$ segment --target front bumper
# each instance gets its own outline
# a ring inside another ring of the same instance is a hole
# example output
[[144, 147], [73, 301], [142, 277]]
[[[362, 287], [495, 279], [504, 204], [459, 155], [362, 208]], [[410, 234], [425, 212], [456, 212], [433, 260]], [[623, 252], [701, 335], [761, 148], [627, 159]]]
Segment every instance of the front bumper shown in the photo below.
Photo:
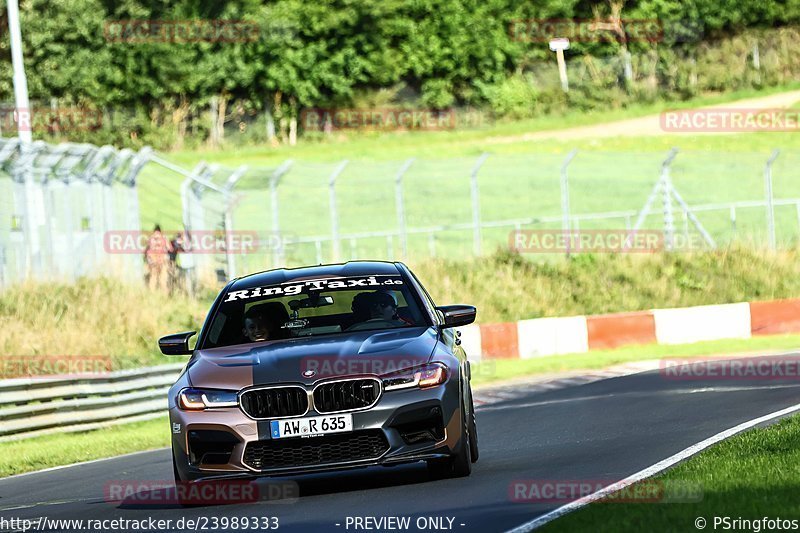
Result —
[[[269, 430], [269, 421], [257, 421], [250, 418], [237, 407], [200, 411], [184, 411], [177, 408], [169, 409], [172, 432], [172, 445], [176, 468], [183, 480], [197, 480], [209, 478], [292, 475], [379, 465], [387, 466], [449, 456], [456, 448], [462, 436], [460, 395], [458, 379], [451, 378], [440, 386], [423, 390], [416, 389], [385, 392], [374, 406], [366, 410], [353, 411], [353, 432], [306, 438], [300, 437], [272, 440]], [[279, 468], [253, 461], [253, 449], [247, 454], [248, 446], [262, 443], [274, 453], [280, 453], [282, 446], [287, 446], [286, 454], [295, 453], [305, 458], [297, 464], [286, 464], [285, 454]], [[347, 447], [339, 448], [336, 454], [313, 451], [333, 444], [333, 439], [346, 440], [348, 435], [354, 438], [361, 436], [371, 442], [368, 457], [364, 457], [364, 448], [351, 448], [360, 452], [355, 458], [348, 456]], [[312, 410], [303, 416], [321, 416]], [[305, 453], [296, 452], [301, 448]]]

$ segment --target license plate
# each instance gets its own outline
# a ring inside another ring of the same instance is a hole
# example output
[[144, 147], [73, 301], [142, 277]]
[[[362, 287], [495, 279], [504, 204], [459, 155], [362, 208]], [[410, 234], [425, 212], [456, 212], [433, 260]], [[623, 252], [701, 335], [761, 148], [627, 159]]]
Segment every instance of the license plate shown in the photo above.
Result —
[[304, 437], [317, 436], [335, 433], [348, 432], [353, 430], [352, 419], [352, 414], [346, 414], [342, 415], [336, 415], [301, 418], [278, 420], [274, 420], [270, 422], [271, 435], [273, 439], [292, 437]]

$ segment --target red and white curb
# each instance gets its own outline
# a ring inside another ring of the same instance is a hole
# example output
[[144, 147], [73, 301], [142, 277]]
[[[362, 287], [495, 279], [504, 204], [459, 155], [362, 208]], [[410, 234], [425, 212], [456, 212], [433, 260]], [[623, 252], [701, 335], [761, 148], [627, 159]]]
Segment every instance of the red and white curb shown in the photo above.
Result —
[[489, 324], [474, 324], [461, 328], [461, 342], [470, 360], [476, 362], [489, 359], [526, 359], [544, 356], [586, 352], [599, 349], [610, 349], [628, 345], [662, 344], [668, 345], [727, 339], [746, 339], [755, 336], [792, 333], [800, 333], [800, 298], [774, 301], [711, 305], [671, 309], [657, 309], [645, 311], [604, 315], [544, 318]]

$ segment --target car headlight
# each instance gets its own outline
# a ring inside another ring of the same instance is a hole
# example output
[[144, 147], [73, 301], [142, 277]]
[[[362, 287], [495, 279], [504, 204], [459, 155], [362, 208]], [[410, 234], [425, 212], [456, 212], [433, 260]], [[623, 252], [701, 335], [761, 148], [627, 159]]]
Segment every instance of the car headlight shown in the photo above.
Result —
[[181, 390], [178, 396], [178, 405], [182, 410], [195, 411], [200, 411], [210, 408], [233, 407], [238, 406], [238, 395], [236, 391], [204, 389], [186, 388]]
[[447, 368], [442, 364], [436, 363], [426, 365], [412, 368], [393, 373], [382, 377], [382, 381], [384, 386], [384, 390], [388, 391], [411, 388], [418, 388], [423, 389], [437, 386], [445, 382], [447, 378]]

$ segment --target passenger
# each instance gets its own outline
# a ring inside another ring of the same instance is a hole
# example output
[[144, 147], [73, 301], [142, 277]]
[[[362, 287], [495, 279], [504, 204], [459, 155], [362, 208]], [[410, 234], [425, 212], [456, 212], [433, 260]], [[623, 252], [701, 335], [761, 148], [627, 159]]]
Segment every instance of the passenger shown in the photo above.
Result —
[[379, 321], [387, 322], [400, 327], [407, 324], [399, 318], [397, 314], [398, 305], [395, 297], [392, 293], [383, 291], [370, 292], [369, 305], [370, 319], [366, 322]]

